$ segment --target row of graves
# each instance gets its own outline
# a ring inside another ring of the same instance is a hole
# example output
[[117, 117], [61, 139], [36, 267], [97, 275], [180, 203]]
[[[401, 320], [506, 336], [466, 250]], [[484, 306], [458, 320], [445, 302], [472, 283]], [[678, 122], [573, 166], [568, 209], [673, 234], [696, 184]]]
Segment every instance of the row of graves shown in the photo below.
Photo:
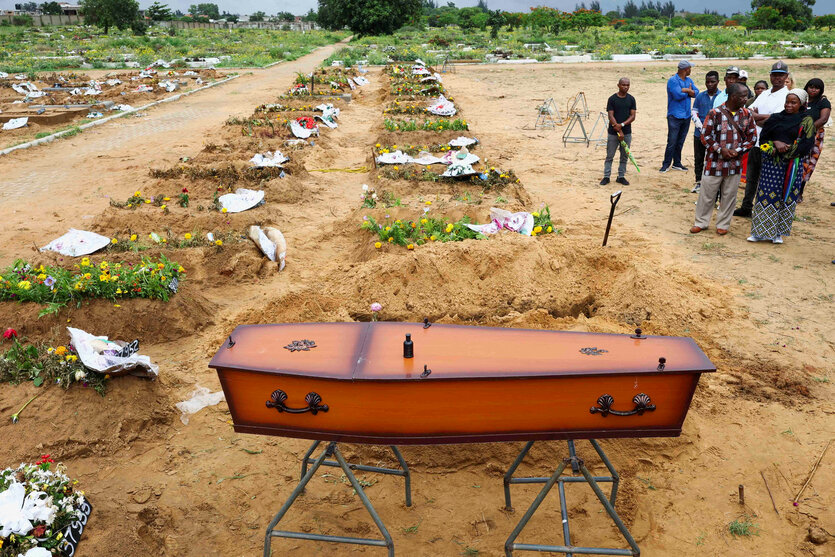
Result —
[[375, 248], [383, 251], [403, 247], [411, 250], [429, 243], [487, 238], [504, 230], [533, 237], [554, 232], [549, 207], [543, 205], [537, 210], [530, 209], [531, 201], [520, 180], [511, 169], [503, 169], [486, 158], [484, 147], [451, 91], [445, 86], [443, 75], [417, 58], [412, 62], [393, 63], [386, 66], [382, 74], [388, 79], [381, 131], [372, 149], [375, 170], [371, 185], [364, 185], [361, 193], [363, 228], [370, 234]]
[[166, 68], [156, 63], [140, 71], [110, 72], [98, 79], [82, 73], [69, 72], [38, 75], [0, 73], [0, 140], [22, 140], [28, 137], [55, 131], [62, 127], [130, 111], [137, 107], [180, 93], [194, 90], [226, 76], [213, 69], [178, 69]]
[[[330, 137], [347, 108], [351, 82], [368, 84], [358, 69], [326, 68], [306, 77], [327, 86], [303, 92], [295, 84], [272, 103], [256, 107], [248, 118], [229, 118], [192, 158], [185, 156], [168, 168], [150, 169], [147, 181], [130, 194], [111, 197], [109, 206], [89, 220], [37, 249], [32, 257], [20, 259], [0, 272], [0, 311], [19, 320], [19, 326], [7, 329], [0, 341], [0, 382], [13, 384], [32, 383], [37, 393], [20, 401], [12, 421], [22, 421], [37, 408], [41, 394], [50, 386], [93, 389], [105, 397], [108, 382], [125, 374], [157, 379], [160, 369], [141, 348], [146, 339], [177, 340], [213, 320], [204, 291], [239, 285], [281, 271], [285, 267], [287, 243], [279, 227], [283, 205], [294, 202], [286, 195], [309, 178], [303, 162], [315, 149], [330, 149]], [[0, 470], [0, 539], [3, 555], [34, 557], [74, 554], [93, 506], [69, 471], [47, 454], [36, 461]], [[54, 331], [67, 330], [57, 341]], [[66, 327], [71, 309], [73, 327]]]

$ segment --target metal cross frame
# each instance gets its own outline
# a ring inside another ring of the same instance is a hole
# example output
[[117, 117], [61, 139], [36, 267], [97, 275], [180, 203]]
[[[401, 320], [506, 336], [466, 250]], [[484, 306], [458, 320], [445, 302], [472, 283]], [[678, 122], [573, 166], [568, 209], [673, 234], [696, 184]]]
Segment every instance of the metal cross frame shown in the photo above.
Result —
[[[316, 459], [311, 456], [322, 441], [314, 441], [303, 457], [300, 481], [268, 526], [265, 538], [264, 557], [271, 557], [271, 542], [273, 537], [384, 547], [388, 548], [388, 557], [394, 557], [394, 545], [391, 536], [352, 471], [357, 470], [405, 477], [406, 506], [411, 506], [411, 490], [410, 471], [399, 450], [394, 446], [390, 446], [402, 469], [393, 469], [347, 463], [335, 442], [329, 442], [323, 452]], [[327, 535], [293, 531], [277, 530], [275, 528], [313, 477], [318, 469], [323, 465], [341, 468], [380, 532], [383, 539], [363, 538]], [[333, 456], [336, 460], [326, 460]]]
[[[620, 477], [596, 440], [590, 439], [591, 444], [610, 473], [610, 476], [592, 476], [582, 460], [576, 456], [573, 441], [568, 441], [569, 457], [564, 459], [550, 477], [513, 478], [513, 475], [535, 442], [528, 442], [504, 476], [504, 485], [506, 508], [512, 510], [510, 491], [510, 484], [544, 483], [544, 486], [505, 542], [505, 557], [512, 557], [514, 550], [564, 553], [568, 557], [581, 554], [640, 556], [640, 551], [634, 539], [614, 509]], [[565, 493], [565, 483], [588, 483], [629, 545], [631, 549], [571, 546], [568, 514]], [[558, 484], [563, 532], [565, 545], [550, 545], [515, 543], [516, 539], [519, 535], [555, 484]], [[611, 495], [607, 498], [597, 483], [612, 483]], [[578, 470], [583, 477], [562, 475], [569, 463], [576, 474]]]
[[455, 68], [455, 64], [450, 61], [449, 55], [447, 55], [444, 60], [442, 67], [441, 73], [457, 73]]

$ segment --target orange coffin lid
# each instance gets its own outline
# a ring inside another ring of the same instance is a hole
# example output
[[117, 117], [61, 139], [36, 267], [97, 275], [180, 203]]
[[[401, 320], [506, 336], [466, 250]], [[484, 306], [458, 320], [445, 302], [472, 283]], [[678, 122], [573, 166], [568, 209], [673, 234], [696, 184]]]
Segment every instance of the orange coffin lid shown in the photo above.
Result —
[[[459, 378], [481, 379], [507, 377], [609, 375], [627, 373], [695, 373], [715, 371], [715, 367], [692, 339], [684, 337], [667, 337], [651, 336], [635, 340], [629, 335], [463, 326], [434, 324], [425, 329], [422, 323], [377, 322], [373, 323], [311, 323], [238, 326], [230, 336], [234, 344], [224, 343], [210, 363], [210, 367], [325, 378], [363, 380], [405, 380], [418, 378], [427, 366], [432, 380]], [[410, 333], [414, 346], [414, 359], [403, 358], [403, 343], [406, 333]], [[293, 341], [313, 340], [316, 346], [306, 351], [286, 349]], [[659, 358], [664, 358], [663, 368], [659, 369]]]

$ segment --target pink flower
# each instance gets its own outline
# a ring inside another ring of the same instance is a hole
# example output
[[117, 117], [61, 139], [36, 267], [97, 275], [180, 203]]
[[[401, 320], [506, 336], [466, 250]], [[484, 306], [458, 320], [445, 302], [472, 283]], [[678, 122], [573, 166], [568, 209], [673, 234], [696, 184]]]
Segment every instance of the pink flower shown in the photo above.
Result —
[[370, 308], [372, 312], [378, 312], [382, 310], [382, 305], [379, 303], [376, 302], [371, 304]]
[[16, 330], [12, 328], [9, 328], [4, 331], [3, 336], [7, 340], [18, 337], [18, 334]]

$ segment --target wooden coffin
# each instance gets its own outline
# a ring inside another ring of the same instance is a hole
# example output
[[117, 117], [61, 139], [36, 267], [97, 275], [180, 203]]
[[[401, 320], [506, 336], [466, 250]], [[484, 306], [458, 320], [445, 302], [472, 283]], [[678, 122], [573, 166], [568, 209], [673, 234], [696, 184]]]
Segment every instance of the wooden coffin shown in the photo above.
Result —
[[[715, 371], [715, 367], [691, 338], [628, 335], [480, 327], [396, 322], [312, 323], [237, 326], [209, 364], [217, 370], [237, 432], [376, 444], [432, 444], [521, 440], [664, 436], [678, 436], [701, 373]], [[412, 335], [414, 358], [404, 358], [405, 334]]]

